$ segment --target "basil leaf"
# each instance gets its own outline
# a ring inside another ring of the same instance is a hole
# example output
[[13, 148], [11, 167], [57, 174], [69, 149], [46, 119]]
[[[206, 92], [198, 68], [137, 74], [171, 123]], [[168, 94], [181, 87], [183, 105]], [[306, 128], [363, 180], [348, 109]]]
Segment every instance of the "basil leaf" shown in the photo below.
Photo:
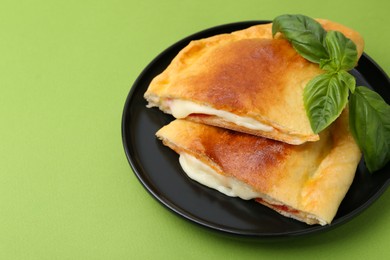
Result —
[[325, 73], [313, 78], [306, 86], [304, 90], [304, 106], [314, 133], [318, 133], [323, 130], [333, 122], [341, 113], [348, 101], [349, 90], [342, 75], [339, 73]]
[[357, 47], [353, 41], [345, 37], [341, 32], [335, 31], [328, 31], [328, 32], [325, 38], [325, 44], [327, 51], [329, 55], [329, 59], [325, 59], [320, 61], [320, 67], [325, 70], [330, 71], [349, 70], [355, 67], [358, 59]]
[[369, 171], [373, 172], [383, 167], [390, 159], [390, 106], [382, 99], [380, 95], [366, 87], [357, 87], [354, 94], [350, 96], [349, 107], [349, 111], [350, 129], [356, 141], [363, 153], [366, 165]]
[[322, 27], [320, 23], [309, 17], [302, 15], [282, 15], [277, 17], [273, 20], [272, 29], [272, 33], [274, 37], [277, 32], [281, 32], [288, 41], [290, 41], [295, 50], [302, 56], [306, 59], [312, 62], [316, 63], [320, 63], [321, 60], [324, 60], [329, 58], [327, 51], [323, 44], [326, 35], [326, 31]]
[[340, 81], [342, 81], [349, 89], [352, 93], [354, 93], [356, 86], [356, 80], [354, 76], [353, 76], [349, 73], [343, 70], [342, 70], [338, 72]]

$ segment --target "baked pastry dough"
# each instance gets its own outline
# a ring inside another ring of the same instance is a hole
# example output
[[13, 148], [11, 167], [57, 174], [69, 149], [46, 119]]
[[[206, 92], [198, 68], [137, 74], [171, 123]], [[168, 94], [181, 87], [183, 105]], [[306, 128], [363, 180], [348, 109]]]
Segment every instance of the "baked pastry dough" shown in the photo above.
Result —
[[[317, 141], [319, 136], [313, 133], [303, 105], [303, 90], [309, 80], [323, 72], [318, 65], [310, 62], [301, 57], [279, 33], [277, 39], [272, 39], [271, 24], [255, 25], [255, 26], [228, 34], [223, 34], [199, 40], [193, 41], [178, 54], [164, 71], [152, 80], [144, 96], [148, 102], [148, 107], [159, 107], [162, 111], [172, 114], [177, 118], [184, 118], [195, 121], [278, 140], [292, 144], [301, 144], [307, 141]], [[359, 57], [362, 53], [364, 44], [362, 37], [356, 32], [342, 25], [325, 20], [318, 20], [326, 30], [339, 30], [357, 44]]]
[[345, 110], [338, 119], [328, 128], [320, 133], [321, 139], [317, 142], [308, 142], [302, 145], [291, 145], [277, 141], [186, 120], [176, 120], [160, 129], [156, 134], [162, 142], [180, 155], [180, 162], [185, 172], [193, 179], [230, 196], [236, 196], [246, 199], [253, 199], [275, 210], [281, 214], [310, 224], [318, 224], [325, 225], [331, 223], [339, 207], [353, 180], [358, 163], [361, 157], [361, 153], [348, 129], [348, 114]]

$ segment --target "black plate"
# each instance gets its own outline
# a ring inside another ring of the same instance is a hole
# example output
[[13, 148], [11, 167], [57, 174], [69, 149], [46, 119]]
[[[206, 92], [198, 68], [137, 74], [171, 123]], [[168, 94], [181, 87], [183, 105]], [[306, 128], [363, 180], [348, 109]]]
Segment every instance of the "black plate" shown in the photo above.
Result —
[[[328, 230], [346, 222], [360, 213], [375, 201], [385, 190], [390, 182], [390, 164], [375, 174], [369, 174], [362, 161], [359, 165], [353, 184], [339, 208], [338, 212], [332, 224], [325, 226], [311, 226], [282, 216], [272, 210], [253, 201], [246, 201], [236, 198], [228, 197], [191, 180], [184, 174], [179, 164], [177, 154], [163, 145], [155, 137], [156, 131], [173, 120], [172, 116], [164, 114], [156, 108], [148, 109], [143, 95], [152, 79], [164, 70], [176, 54], [192, 40], [246, 28], [256, 24], [266, 23], [269, 21], [247, 21], [214, 27], [194, 34], [176, 43], [157, 56], [144, 70], [135, 82], [127, 98], [123, 113], [122, 124], [122, 135], [124, 148], [131, 167], [142, 184], [150, 194], [166, 207], [182, 217], [209, 229], [225, 234], [235, 235], [241, 237], [256, 238], [287, 237], [305, 235]], [[390, 104], [390, 80], [381, 68], [364, 53], [356, 69], [351, 72], [356, 77], [358, 85], [364, 85], [370, 87], [379, 93]]]

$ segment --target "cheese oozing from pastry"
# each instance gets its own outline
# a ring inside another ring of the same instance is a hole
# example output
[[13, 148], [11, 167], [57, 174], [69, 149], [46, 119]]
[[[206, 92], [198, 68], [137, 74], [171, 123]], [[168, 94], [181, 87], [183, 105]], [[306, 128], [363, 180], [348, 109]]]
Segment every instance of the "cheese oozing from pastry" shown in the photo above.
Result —
[[217, 116], [227, 121], [235, 124], [241, 126], [251, 129], [256, 130], [260, 130], [269, 132], [273, 130], [273, 127], [263, 124], [256, 120], [252, 118], [239, 116], [235, 114], [225, 111], [216, 109], [195, 103], [190, 101], [180, 100], [175, 99], [169, 101], [169, 107], [173, 116], [176, 118], [184, 118], [191, 114], [204, 114]]
[[327, 222], [312, 214], [294, 209], [280, 202], [274, 200], [265, 194], [257, 191], [247, 184], [234, 178], [217, 173], [216, 171], [206, 164], [194, 157], [186, 153], [180, 153], [179, 160], [181, 167], [189, 178], [205, 186], [216, 190], [230, 197], [238, 197], [245, 200], [255, 199], [256, 201], [265, 205], [277, 211], [281, 214], [301, 221], [305, 218], [307, 223], [314, 224], [326, 225]]
[[181, 153], [179, 159], [180, 164], [184, 171], [188, 176], [188, 177], [201, 184], [214, 189], [228, 196], [233, 197], [240, 197], [241, 199], [248, 200], [255, 198], [261, 197], [263, 196], [248, 185], [233, 178], [219, 174], [214, 170], [210, 167], [194, 157], [185, 153]]

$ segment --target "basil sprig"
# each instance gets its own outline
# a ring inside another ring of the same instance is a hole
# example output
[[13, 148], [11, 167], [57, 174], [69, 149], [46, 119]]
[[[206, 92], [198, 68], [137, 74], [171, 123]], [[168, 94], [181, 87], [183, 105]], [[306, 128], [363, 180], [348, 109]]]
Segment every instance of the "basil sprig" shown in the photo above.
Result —
[[390, 159], [390, 107], [382, 98], [379, 94], [366, 87], [359, 86], [350, 98], [349, 105], [350, 116], [349, 118], [351, 131], [356, 141], [363, 152], [366, 165], [370, 172], [373, 172], [382, 168]]
[[312, 62], [319, 63], [323, 59], [328, 59], [328, 54], [323, 44], [326, 32], [319, 23], [312, 19], [307, 19], [308, 17], [301, 15], [283, 15], [274, 19], [272, 26], [272, 33], [274, 37], [277, 32], [281, 32], [292, 44], [295, 50], [302, 56], [306, 59]]
[[358, 57], [356, 46], [354, 42], [347, 38], [341, 33], [337, 31], [329, 31], [326, 36], [324, 42], [327, 51], [329, 55], [329, 59], [324, 59], [320, 61], [320, 67], [325, 70], [332, 72], [332, 71], [349, 70], [353, 69], [356, 65]]
[[310, 121], [313, 132], [318, 133], [328, 126], [330, 121], [334, 121], [340, 114], [345, 106], [348, 102], [349, 88], [342, 78], [343, 76], [338, 73], [324, 73], [312, 79], [307, 85], [304, 90], [304, 96], [305, 106], [311, 108], [307, 110], [307, 114], [310, 119]]
[[390, 160], [390, 106], [374, 91], [362, 86], [356, 87], [356, 79], [347, 72], [356, 66], [358, 59], [358, 53], [355, 43], [336, 30], [326, 32], [318, 22], [311, 18], [303, 15], [280, 15], [273, 20], [272, 31], [273, 36], [280, 32], [301, 56], [313, 63], [317, 63], [324, 72], [311, 80], [305, 87], [303, 96], [305, 109], [314, 133], [319, 133], [337, 119], [349, 101], [349, 118], [351, 132], [363, 153], [367, 168], [371, 173], [385, 166]]

